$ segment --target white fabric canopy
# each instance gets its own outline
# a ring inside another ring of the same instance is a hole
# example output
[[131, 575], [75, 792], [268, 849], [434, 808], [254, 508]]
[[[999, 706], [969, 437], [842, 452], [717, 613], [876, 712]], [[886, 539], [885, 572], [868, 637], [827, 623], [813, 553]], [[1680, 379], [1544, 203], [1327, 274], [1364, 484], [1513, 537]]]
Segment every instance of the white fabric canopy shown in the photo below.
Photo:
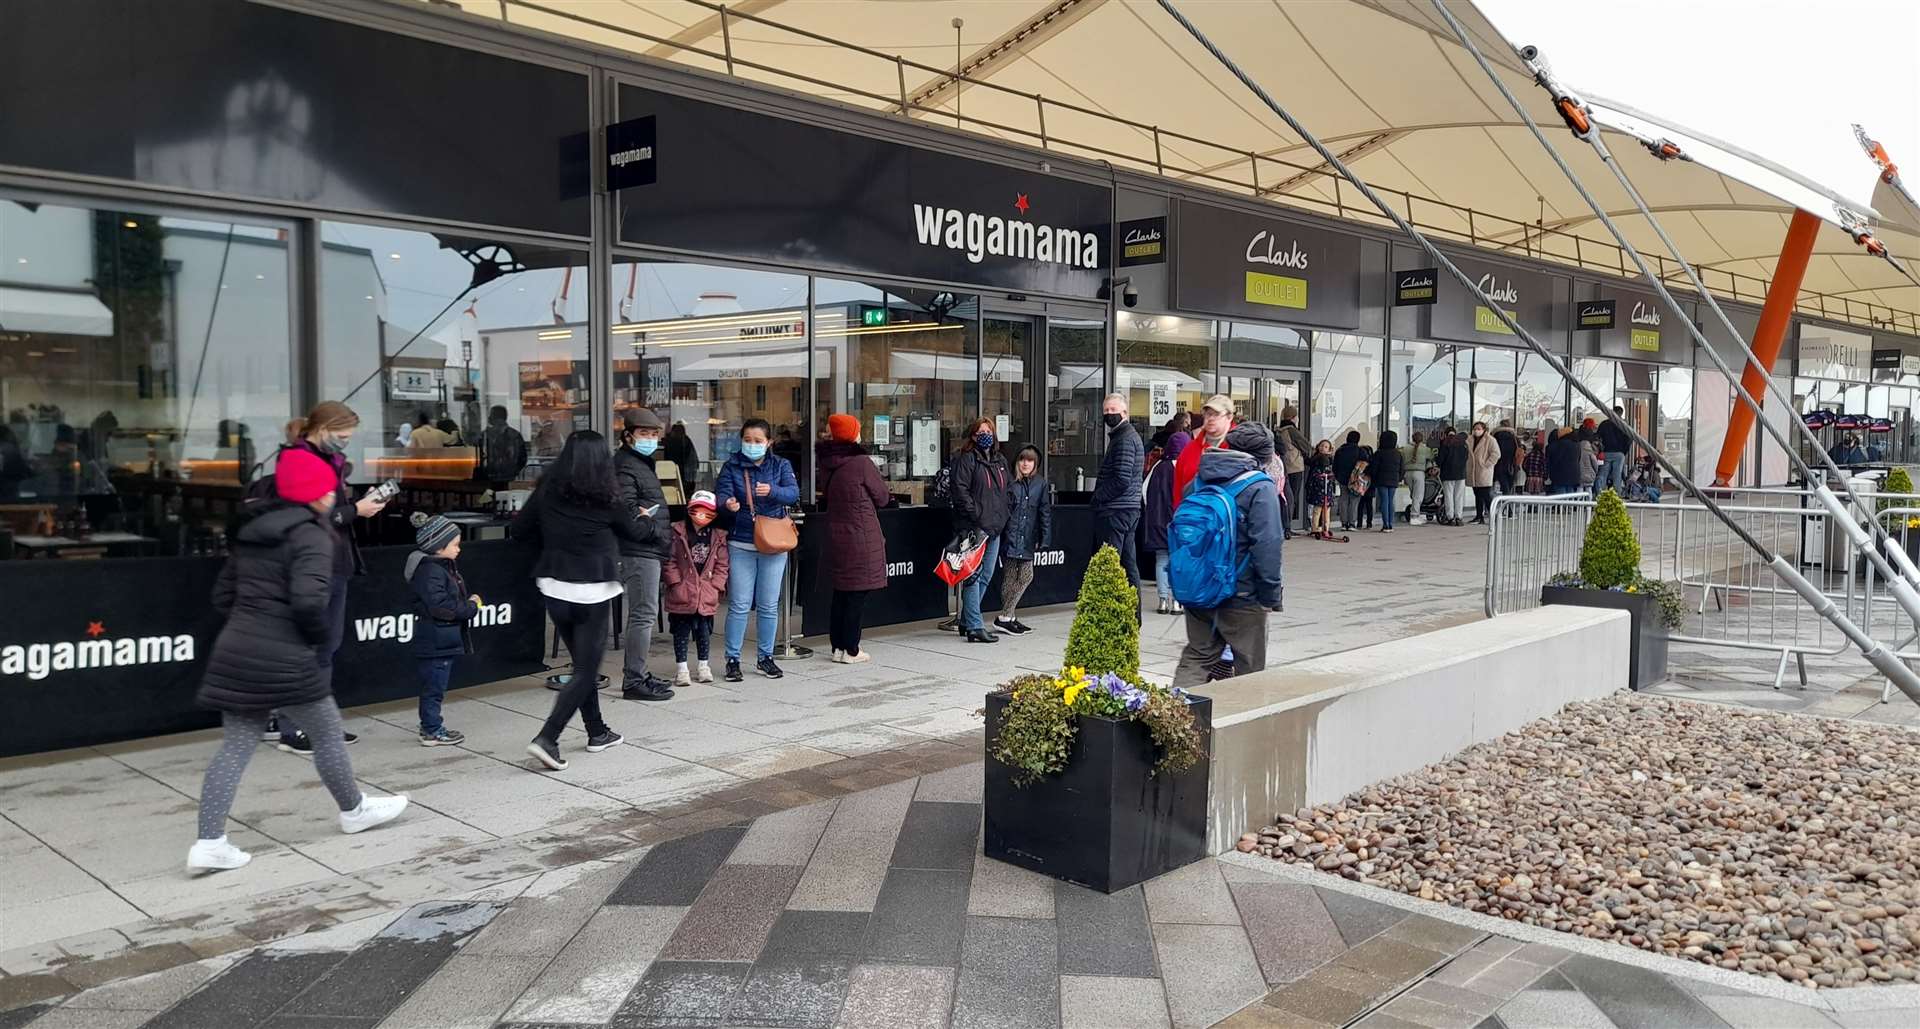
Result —
[[[723, 48], [730, 44], [735, 75], [865, 108], [898, 113], [902, 88], [895, 54], [924, 66], [904, 68], [912, 117], [951, 127], [957, 107], [967, 130], [1039, 147], [1038, 95], [1047, 97], [1046, 142], [1053, 149], [1115, 164], [1365, 222], [1383, 223], [1348, 184], [1335, 184], [1313, 152], [1150, 0], [744, 0], [731, 4], [726, 34], [711, 9], [677, 0], [590, 4], [596, 25], [498, 0], [457, 0], [469, 13], [724, 74]], [[1610, 237], [1429, 4], [1404, 0], [1183, 0], [1180, 9], [1359, 173], [1428, 230], [1523, 255], [1613, 265]], [[1794, 204], [1699, 163], [1659, 162], [1624, 133], [1607, 131], [1609, 144], [1686, 259], [1704, 267], [1710, 288], [1757, 302], [1782, 242]], [[1637, 248], [1664, 255], [1656, 235], [1590, 149], [1573, 139], [1501, 34], [1466, 0], [1449, 6]], [[1820, 231], [1803, 289], [1910, 312], [1920, 311], [1920, 289], [1831, 224]], [[1920, 258], [1920, 241], [1904, 212], [1891, 212], [1878, 234], [1897, 256]], [[1685, 60], [1686, 40], [1631, 57], [1649, 63]], [[963, 18], [958, 61], [971, 83], [929, 70], [956, 65], [955, 17]], [[834, 83], [822, 86], [769, 68]]]
[[0, 286], [0, 329], [23, 332], [104, 337], [112, 336], [114, 319], [111, 311], [90, 293]]

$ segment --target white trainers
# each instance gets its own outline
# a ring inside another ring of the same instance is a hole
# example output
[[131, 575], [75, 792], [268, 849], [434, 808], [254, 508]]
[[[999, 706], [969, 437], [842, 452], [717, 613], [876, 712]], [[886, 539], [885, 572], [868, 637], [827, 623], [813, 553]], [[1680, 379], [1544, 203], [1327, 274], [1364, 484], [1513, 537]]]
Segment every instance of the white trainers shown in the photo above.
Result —
[[187, 861], [188, 871], [205, 871], [237, 869], [249, 863], [252, 855], [229, 843], [227, 836], [223, 835], [217, 839], [196, 841], [190, 849]]
[[844, 652], [840, 649], [836, 648], [832, 650], [830, 661], [833, 663], [846, 663], [846, 658]]
[[842, 652], [840, 659], [843, 663], [849, 664], [870, 662], [872, 659], [869, 652], [862, 650], [857, 653], [849, 655]]
[[684, 687], [690, 685], [691, 681], [688, 664], [684, 661], [676, 663], [676, 670], [673, 682], [674, 687]]
[[409, 803], [408, 797], [402, 794], [388, 797], [363, 796], [361, 804], [354, 810], [341, 812], [339, 818], [342, 831], [349, 834], [359, 833], [394, 820], [405, 810]]
[[703, 684], [710, 683], [714, 681], [709, 661], [700, 659], [694, 669], [694, 681]]

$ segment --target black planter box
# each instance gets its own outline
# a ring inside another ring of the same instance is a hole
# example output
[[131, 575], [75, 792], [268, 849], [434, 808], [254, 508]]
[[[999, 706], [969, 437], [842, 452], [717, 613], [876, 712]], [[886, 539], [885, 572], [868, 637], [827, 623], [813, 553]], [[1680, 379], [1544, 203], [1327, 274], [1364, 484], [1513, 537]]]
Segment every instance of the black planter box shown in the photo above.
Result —
[[1631, 652], [1629, 672], [1629, 685], [1634, 691], [1667, 679], [1668, 640], [1661, 618], [1658, 600], [1653, 595], [1619, 591], [1553, 586], [1543, 586], [1541, 603], [1591, 607], [1628, 611], [1631, 618]]
[[996, 760], [990, 750], [1010, 698], [990, 693], [986, 705], [985, 815], [984, 852], [988, 857], [1109, 894], [1205, 858], [1211, 743], [1211, 699], [1195, 696], [1191, 707], [1202, 736], [1202, 760], [1178, 773], [1151, 774], [1157, 757], [1148, 727], [1140, 723], [1082, 716], [1064, 771], [1019, 788], [1011, 783], [1015, 769]]

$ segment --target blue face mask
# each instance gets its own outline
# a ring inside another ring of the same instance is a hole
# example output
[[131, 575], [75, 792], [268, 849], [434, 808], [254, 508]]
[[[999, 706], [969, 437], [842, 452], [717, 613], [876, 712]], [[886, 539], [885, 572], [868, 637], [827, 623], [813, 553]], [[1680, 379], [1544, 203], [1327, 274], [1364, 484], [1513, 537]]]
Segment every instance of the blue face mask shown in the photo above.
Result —
[[767, 443], [742, 443], [741, 452], [751, 460], [757, 462], [761, 460], [767, 455], [769, 447]]
[[974, 440], [978, 448], [984, 451], [989, 450], [994, 446], [996, 439], [995, 434], [991, 432], [980, 432], [975, 435]]
[[643, 456], [652, 456], [659, 447], [660, 440], [655, 438], [637, 438], [632, 441], [633, 449]]

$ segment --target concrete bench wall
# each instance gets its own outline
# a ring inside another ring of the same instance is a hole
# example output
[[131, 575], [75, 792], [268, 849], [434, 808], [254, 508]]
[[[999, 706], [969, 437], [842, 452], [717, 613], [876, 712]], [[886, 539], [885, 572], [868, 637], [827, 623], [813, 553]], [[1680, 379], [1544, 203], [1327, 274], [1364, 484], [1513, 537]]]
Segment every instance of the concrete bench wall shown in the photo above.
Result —
[[1631, 621], [1625, 612], [1552, 605], [1319, 658], [1213, 684], [1214, 724], [1208, 841], [1213, 853], [1229, 850], [1242, 832], [1270, 822], [1276, 814], [1338, 799], [1366, 786], [1445, 759], [1471, 745], [1490, 740], [1578, 700], [1597, 698], [1627, 686]]

